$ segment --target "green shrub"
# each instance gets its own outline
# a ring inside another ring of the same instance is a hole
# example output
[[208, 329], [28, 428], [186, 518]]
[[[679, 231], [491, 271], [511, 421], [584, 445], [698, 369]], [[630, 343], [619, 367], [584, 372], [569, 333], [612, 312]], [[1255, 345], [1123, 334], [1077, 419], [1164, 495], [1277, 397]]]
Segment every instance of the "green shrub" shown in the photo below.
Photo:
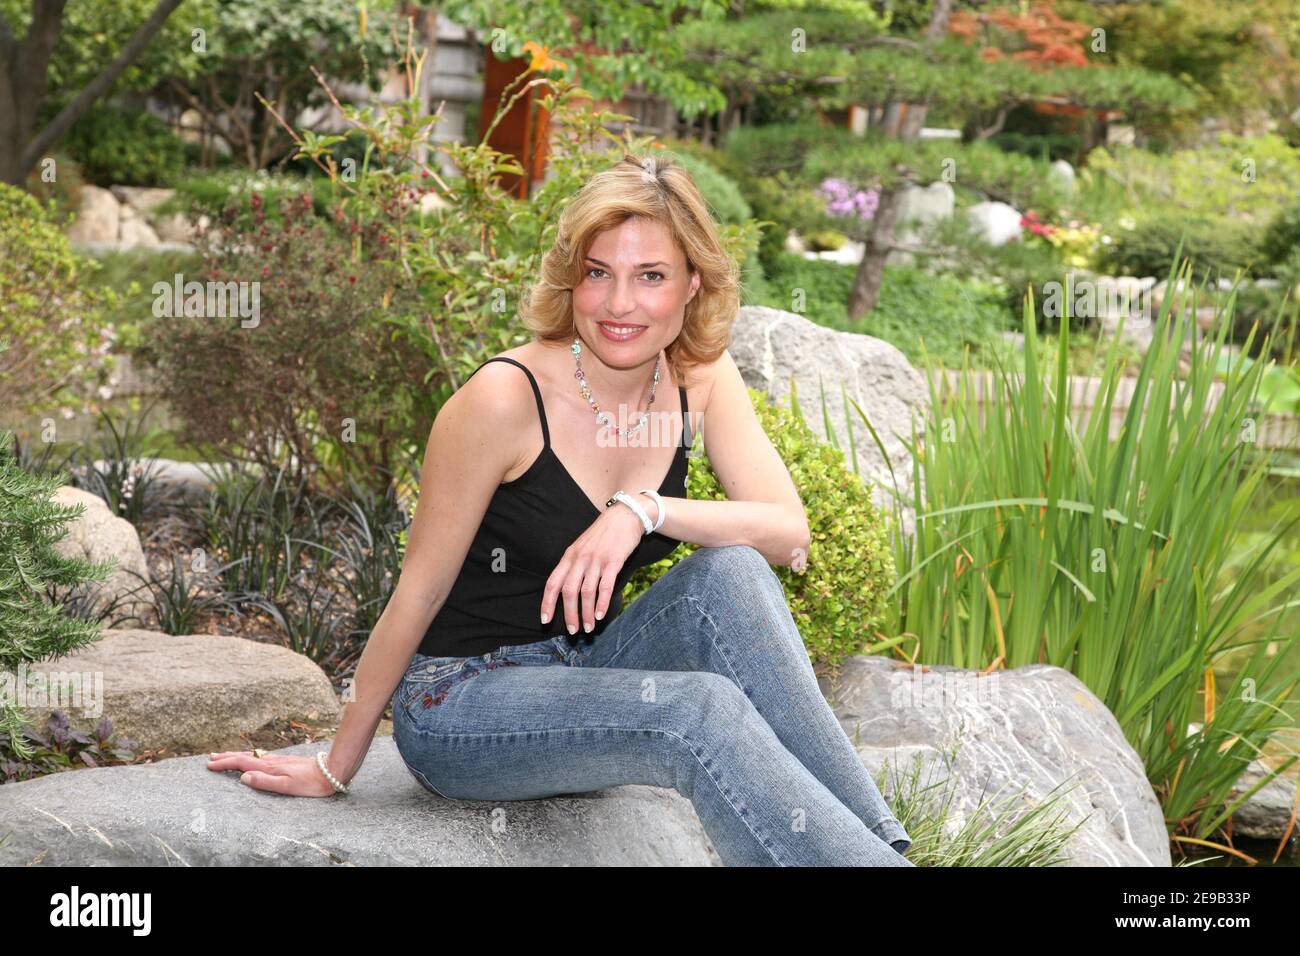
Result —
[[63, 147], [78, 161], [86, 180], [101, 186], [117, 184], [140, 186], [170, 185], [181, 173], [186, 159], [185, 144], [168, 125], [150, 113], [100, 104], [71, 127]]
[[752, 218], [752, 211], [737, 185], [710, 163], [690, 153], [678, 151], [667, 151], [669, 156], [689, 173], [713, 212], [714, 217], [719, 224], [742, 224]]
[[[770, 404], [762, 392], [749, 388], [750, 397], [763, 428], [788, 469], [804, 503], [812, 538], [806, 570], [798, 573], [787, 567], [773, 568], [784, 587], [792, 616], [814, 661], [834, 663], [872, 643], [886, 614], [886, 591], [894, 585], [895, 571], [884, 520], [874, 505], [869, 492], [835, 449], [821, 442], [802, 420], [787, 409]], [[727, 498], [705, 455], [691, 458], [688, 480], [690, 498], [722, 501]], [[634, 572], [624, 589], [625, 607], [678, 561], [697, 546], [683, 543], [671, 556]]]
[[83, 514], [84, 505], [60, 506], [52, 501], [55, 490], [65, 483], [65, 475], [41, 476], [26, 473], [17, 464], [12, 453], [13, 437], [11, 431], [0, 433], [0, 732], [6, 734], [15, 756], [28, 760], [34, 753], [25, 743], [22, 715], [6, 690], [11, 686], [16, 693], [19, 667], [66, 654], [99, 639], [99, 625], [63, 615], [61, 607], [47, 598], [47, 590], [53, 586], [68, 587], [105, 578], [112, 570], [112, 563], [95, 564], [86, 560], [60, 557], [52, 546], [66, 534], [66, 522]]
[[48, 415], [50, 404], [75, 401], [107, 371], [94, 367], [92, 360], [108, 347], [102, 309], [116, 301], [111, 292], [86, 290], [85, 277], [95, 266], [74, 255], [61, 229], [51, 219], [50, 213], [20, 189], [0, 183], [0, 406], [6, 413], [42, 410]]
[[270, 220], [279, 220], [282, 199], [291, 199], [305, 193], [311, 193], [313, 211], [319, 216], [327, 216], [336, 191], [326, 179], [286, 173], [274, 174], [261, 170], [228, 169], [196, 172], [178, 179], [175, 184], [175, 195], [157, 210], [158, 214], [180, 213], [195, 218], [204, 214], [213, 220], [233, 209], [234, 221], [241, 227], [249, 225], [254, 218], [253, 197], [258, 196], [261, 215]]
[[1279, 211], [1266, 230], [1259, 244], [1259, 251], [1267, 262], [1275, 265], [1283, 263], [1290, 259], [1300, 251], [1300, 203], [1292, 203]]
[[1111, 244], [1102, 247], [1099, 257], [1101, 268], [1138, 276], [1166, 276], [1180, 240], [1183, 240], [1182, 255], [1193, 260], [1196, 276], [1230, 276], [1237, 268], [1246, 268], [1259, 257], [1257, 227], [1237, 220], [1207, 216], [1195, 216], [1169, 211], [1161, 211], [1139, 220], [1132, 230], [1115, 230]]

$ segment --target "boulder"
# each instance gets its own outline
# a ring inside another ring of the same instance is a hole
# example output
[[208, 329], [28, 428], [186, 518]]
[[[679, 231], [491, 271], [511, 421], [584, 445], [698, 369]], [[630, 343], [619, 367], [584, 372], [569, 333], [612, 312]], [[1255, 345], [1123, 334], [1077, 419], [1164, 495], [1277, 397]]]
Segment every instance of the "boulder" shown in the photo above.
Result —
[[130, 522], [113, 514], [104, 500], [91, 492], [70, 486], [65, 486], [56, 490], [53, 501], [60, 506], [85, 505], [83, 516], [68, 522], [68, 534], [54, 545], [55, 551], [65, 558], [84, 558], [98, 563], [116, 558], [117, 564], [111, 575], [104, 580], [83, 585], [91, 607], [102, 609], [118, 601], [111, 615], [127, 614], [147, 621], [152, 605], [152, 596], [144, 583], [149, 577], [149, 571], [137, 531]]
[[[106, 630], [98, 642], [28, 670], [47, 672], [53, 685], [74, 686], [72, 680], [80, 681], [80, 696], [64, 696], [59, 707], [76, 727], [93, 728], [103, 716], [111, 720], [116, 733], [131, 740], [137, 748], [188, 753], [247, 748], [243, 736], [282, 719], [326, 726], [337, 720], [341, 708], [333, 687], [321, 668], [305, 656], [283, 647], [232, 636], [210, 635], [171, 635], [141, 630]], [[26, 719], [41, 726], [52, 707], [33, 705], [25, 706]]]
[[729, 349], [747, 385], [764, 391], [778, 403], [788, 408], [792, 377], [805, 421], [820, 438], [826, 439], [818, 380], [824, 387], [827, 410], [840, 448], [848, 452], [848, 428], [852, 427], [860, 474], [868, 481], [874, 481], [873, 498], [886, 514], [894, 514], [893, 480], [887, 463], [852, 405], [846, 405], [840, 389], [868, 415], [887, 452], [901, 496], [902, 529], [911, 532], [915, 515], [910, 506], [912, 463], [903, 439], [910, 441], [913, 418], [920, 429], [928, 402], [928, 391], [923, 377], [894, 345], [866, 335], [836, 331], [812, 322], [802, 316], [765, 307], [747, 306], [739, 309]]
[[114, 242], [118, 240], [120, 225], [120, 204], [110, 190], [90, 185], [84, 185], [80, 188], [78, 215], [67, 231], [68, 238], [72, 243], [93, 242]]
[[[1233, 836], [1255, 839], [1278, 841], [1291, 829], [1290, 839], [1293, 843], [1300, 839], [1300, 833], [1291, 828], [1291, 816], [1297, 800], [1297, 786], [1295, 781], [1284, 776], [1277, 776], [1267, 784], [1255, 792], [1232, 815]], [[1229, 796], [1229, 800], [1235, 800], [1262, 780], [1271, 771], [1261, 762], [1253, 759], [1247, 767], [1241, 778], [1236, 782]]]
[[[445, 800], [426, 790], [406, 768], [390, 735], [375, 738], [348, 794], [322, 798], [299, 798], [255, 790], [239, 782], [238, 773], [208, 771], [206, 756], [169, 759], [157, 763], [68, 771], [0, 787], [0, 839], [0, 866], [249, 865], [431, 866], [706, 866], [719, 864], [690, 802], [670, 789], [634, 785], [536, 800], [491, 802]], [[288, 747], [275, 752], [311, 756], [331, 745], [324, 741]]]
[[120, 202], [132, 208], [145, 218], [152, 218], [154, 211], [160, 206], [174, 196], [176, 190], [165, 188], [154, 188], [114, 185], [109, 188]]
[[153, 220], [153, 226], [159, 240], [163, 242], [189, 245], [194, 233], [194, 227], [186, 217], [178, 213], [158, 217]]
[[1049, 166], [1049, 177], [1058, 183], [1062, 190], [1068, 194], [1073, 194], [1076, 189], [1076, 175], [1074, 167], [1066, 160], [1058, 159]]
[[[969, 818], [983, 799], [1037, 802], [1069, 791], [1047, 815], [1066, 811], [1066, 827], [1083, 822], [1064, 848], [1071, 866], [1172, 866], [1172, 859], [1162, 809], [1146, 776], [1144, 766], [1107, 707], [1073, 673], [1050, 665], [1030, 665], [987, 674], [946, 666], [912, 667], [877, 656], [848, 657], [833, 682], [824, 678], [823, 689], [864, 762], [877, 775], [885, 765], [886, 792], [894, 792], [895, 773], [904, 780], [912, 769], [919, 772], [919, 784], [952, 795], [951, 815]], [[1005, 828], [1015, 817], [1003, 812], [998, 827]]]
[[121, 249], [138, 247], [153, 248], [159, 246], [159, 237], [147, 220], [137, 213], [130, 217], [122, 218], [119, 239]]
[[[894, 236], [895, 242], [911, 244], [919, 242], [925, 229], [952, 217], [955, 206], [955, 195], [951, 185], [943, 181], [936, 181], [927, 187], [909, 186], [903, 191]], [[890, 251], [887, 264], [910, 264], [914, 259], [914, 254], [901, 250]]]
[[976, 234], [993, 246], [1000, 246], [1012, 241], [1018, 241], [1022, 236], [1021, 213], [1010, 205], [1002, 202], [984, 201], [973, 205], [967, 209], [967, 215]]

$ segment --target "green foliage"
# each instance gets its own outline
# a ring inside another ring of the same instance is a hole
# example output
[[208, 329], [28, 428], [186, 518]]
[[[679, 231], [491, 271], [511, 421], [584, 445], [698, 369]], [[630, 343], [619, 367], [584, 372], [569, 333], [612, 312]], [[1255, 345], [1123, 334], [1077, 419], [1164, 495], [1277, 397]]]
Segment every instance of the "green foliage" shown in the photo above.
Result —
[[[875, 136], [859, 137], [830, 137], [808, 152], [801, 171], [803, 181], [813, 185], [829, 177], [841, 178], [860, 188], [926, 184], [942, 179], [1021, 209], [1035, 209], [1046, 215], [1054, 215], [1066, 200], [1062, 187], [1046, 162], [1021, 154], [1005, 152], [983, 141], [967, 144], [949, 140], [923, 140], [908, 142]], [[870, 226], [864, 222], [859, 239]]]
[[[806, 569], [800, 573], [784, 566], [773, 568], [784, 587], [790, 610], [813, 660], [834, 663], [869, 646], [887, 612], [883, 597], [895, 578], [885, 524], [859, 479], [848, 469], [839, 453], [819, 440], [799, 417], [785, 409], [769, 404], [764, 393], [749, 388], [750, 398], [766, 434], [788, 469], [804, 503], [812, 538]], [[704, 453], [691, 458], [688, 479], [689, 498], [724, 501], [726, 496]], [[683, 544], [669, 557], [635, 571], [624, 588], [624, 603], [630, 603], [679, 559], [695, 550], [695, 545]]]
[[96, 368], [92, 362], [104, 353], [112, 331], [104, 326], [103, 309], [117, 300], [110, 291], [86, 289], [86, 275], [95, 267], [74, 255], [61, 229], [52, 221], [50, 212], [21, 190], [0, 183], [0, 325], [0, 409], [22, 411], [42, 409], [48, 414], [52, 403], [76, 402], [108, 372], [106, 367]]
[[[60, 109], [94, 79], [113, 60], [157, 5], [157, 0], [112, 0], [111, 4], [87, 0], [70, 0], [64, 10], [61, 32], [51, 58], [49, 72], [50, 110]], [[148, 92], [172, 76], [185, 77], [197, 75], [210, 66], [210, 62], [192, 48], [192, 30], [203, 29], [210, 36], [219, 31], [219, 0], [187, 0], [170, 16], [153, 39], [127, 67], [113, 88], [115, 92], [129, 91]], [[32, 0], [0, 0], [0, 12], [15, 37], [24, 36], [30, 23]]]
[[393, 0], [373, 0], [366, 7], [364, 32], [356, 0], [297, 0], [292, 6], [253, 0], [208, 0], [214, 2], [219, 26], [208, 31], [202, 73], [170, 87], [181, 105], [199, 109], [208, 132], [225, 140], [233, 161], [252, 169], [264, 168], [292, 151], [291, 139], [271, 113], [259, 107], [258, 95], [272, 104], [287, 124], [293, 125], [307, 108], [328, 103], [311, 69], [330, 77], [345, 77], [378, 91], [384, 69], [397, 53], [393, 36], [405, 34], [405, 23], [397, 19]]
[[336, 191], [327, 181], [293, 174], [271, 174], [264, 170], [227, 169], [212, 171], [192, 171], [174, 182], [175, 195], [156, 210], [159, 215], [181, 213], [193, 219], [205, 215], [213, 220], [233, 209], [234, 221], [245, 227], [254, 219], [253, 196], [258, 196], [261, 214], [267, 219], [279, 220], [282, 200], [296, 198], [305, 193], [311, 194], [312, 208], [317, 215], [328, 216]]
[[963, 280], [944, 274], [933, 275], [911, 266], [890, 266], [885, 271], [878, 306], [858, 322], [849, 321], [845, 304], [857, 267], [810, 259], [784, 252], [768, 280], [769, 299], [761, 304], [788, 311], [795, 311], [795, 296], [802, 293], [806, 317], [827, 327], [874, 336], [895, 345], [915, 364], [927, 354], [945, 365], [960, 365], [965, 349], [986, 350], [998, 333], [1011, 327], [1000, 288], [978, 279]]
[[752, 212], [736, 184], [711, 164], [689, 153], [670, 151], [666, 154], [689, 172], [692, 178], [710, 207], [716, 221], [721, 224], [743, 224], [752, 218]]
[[[1298, 635], [1280, 633], [1281, 612], [1300, 581], [1299, 567], [1256, 586], [1276, 544], [1300, 519], [1268, 536], [1243, 564], [1234, 554], [1233, 536], [1252, 507], [1272, 461], [1250, 438], [1264, 363], [1233, 362], [1221, 375], [1226, 321], [1215, 337], [1190, 345], [1196, 355], [1183, 374], [1178, 360], [1191, 332], [1187, 314], [1172, 315], [1168, 296], [1156, 321], [1155, 334], [1137, 369], [1136, 388], [1116, 439], [1110, 438], [1117, 379], [1128, 371], [1111, 349], [1085, 426], [1076, 426], [1068, 393], [1069, 328], [1064, 323], [1052, 369], [1039, 368], [1033, 302], [1025, 301], [1023, 368], [999, 368], [990, 387], [949, 387], [931, 378], [931, 413], [910, 442], [917, 534], [897, 539], [895, 559], [900, 576], [889, 607], [898, 614], [885, 630], [902, 638], [915, 661], [978, 668], [1044, 663], [1070, 669], [1104, 702], [1141, 758], [1173, 831], [1200, 840], [1215, 835], [1232, 811], [1227, 794], [1245, 766], [1290, 718], [1282, 705], [1300, 677], [1300, 668], [1285, 664]], [[1238, 652], [1249, 660], [1221, 687], [1210, 673], [1225, 654]]]
[[1137, 221], [1133, 229], [1117, 229], [1112, 235], [1113, 242], [1100, 248], [1099, 265], [1113, 274], [1165, 277], [1181, 241], [1183, 255], [1193, 260], [1196, 275], [1231, 277], [1237, 269], [1247, 269], [1259, 256], [1257, 246], [1258, 230], [1250, 224], [1234, 219], [1196, 217], [1169, 210], [1156, 212]]
[[[392, 272], [384, 266], [392, 252], [374, 227], [341, 216], [336, 228], [313, 215], [310, 195], [282, 201], [279, 220], [263, 217], [261, 195], [250, 196], [251, 221], [242, 225], [229, 209], [219, 239], [210, 229], [202, 239], [203, 269], [195, 278], [215, 283], [244, 282], [246, 306], [257, 289], [256, 326], [232, 307], [199, 320], [176, 315], [169, 281], [158, 295], [162, 312], [146, 323], [145, 343], [136, 354], [159, 367], [163, 400], [182, 424], [182, 440], [197, 446], [212, 445], [274, 471], [286, 455], [293, 457], [295, 477], [324, 468], [312, 480], [342, 485], [351, 471], [365, 482], [389, 467], [398, 449], [434, 414], [424, 384], [427, 361], [406, 339], [395, 338], [388, 323], [412, 302], [413, 291], [391, 285]], [[352, 230], [358, 243], [371, 238], [366, 257], [353, 258]]]
[[1238, 218], [1262, 230], [1280, 208], [1291, 203], [1300, 191], [1300, 151], [1273, 134], [1249, 137], [1220, 132], [1213, 144], [1161, 154], [1133, 147], [1121, 147], [1111, 151], [1100, 147], [1090, 152], [1085, 175], [1106, 178], [1122, 190], [1132, 214], [1164, 212], [1223, 220]]
[[1300, 252], [1300, 202], [1293, 202], [1280, 210], [1269, 224], [1259, 244], [1259, 252], [1268, 263], [1277, 265], [1285, 262]]
[[689, 116], [720, 111], [727, 104], [723, 93], [713, 81], [689, 64], [678, 33], [692, 22], [716, 25], [726, 16], [727, 5], [719, 0], [691, 0], [629, 4], [598, 3], [574, 4], [566, 0], [534, 0], [528, 3], [484, 2], [480, 0], [450, 0], [438, 6], [440, 14], [492, 40], [492, 54], [502, 59], [531, 56], [524, 43], [533, 43], [552, 50], [566, 49], [566, 74], [581, 76], [583, 87], [599, 98], [617, 103], [631, 85], [670, 100], [681, 114]]
[[170, 185], [182, 171], [186, 156], [186, 146], [167, 124], [152, 114], [138, 110], [129, 110], [106, 104], [100, 104], [72, 126], [63, 146], [79, 162], [83, 176], [90, 182], [105, 187], [110, 185], [155, 186]]
[[26, 473], [17, 466], [12, 451], [13, 433], [0, 433], [0, 731], [8, 734], [14, 754], [26, 760], [33, 754], [24, 742], [21, 714], [7, 690], [16, 690], [19, 666], [65, 655], [98, 639], [100, 631], [95, 624], [65, 617], [60, 606], [47, 598], [47, 590], [57, 585], [66, 587], [103, 579], [112, 572], [112, 563], [95, 564], [83, 559], [62, 558], [52, 546], [67, 534], [67, 523], [84, 513], [84, 506], [58, 506], [52, 500], [55, 490], [65, 483], [60, 476], [40, 476]]

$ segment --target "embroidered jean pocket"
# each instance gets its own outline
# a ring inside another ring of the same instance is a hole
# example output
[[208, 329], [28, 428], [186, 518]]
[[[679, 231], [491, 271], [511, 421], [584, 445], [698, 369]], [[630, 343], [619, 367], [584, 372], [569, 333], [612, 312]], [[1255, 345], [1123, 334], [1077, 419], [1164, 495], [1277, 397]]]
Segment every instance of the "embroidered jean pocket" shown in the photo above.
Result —
[[408, 709], [417, 698], [446, 683], [451, 678], [463, 672], [475, 658], [455, 657], [423, 657], [411, 665], [404, 675], [398, 697], [402, 706]]

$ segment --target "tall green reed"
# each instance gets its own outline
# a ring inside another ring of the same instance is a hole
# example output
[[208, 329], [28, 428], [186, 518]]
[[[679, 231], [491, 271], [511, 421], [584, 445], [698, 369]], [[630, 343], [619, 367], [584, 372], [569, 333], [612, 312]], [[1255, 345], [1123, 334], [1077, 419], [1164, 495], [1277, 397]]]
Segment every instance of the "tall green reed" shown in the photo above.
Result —
[[[1265, 364], [1226, 354], [1224, 343], [1235, 300], [1230, 296], [1217, 317], [1217, 334], [1191, 344], [1188, 368], [1180, 376], [1180, 355], [1189, 336], [1198, 290], [1192, 289], [1191, 309], [1172, 315], [1167, 295], [1154, 321], [1154, 340], [1136, 368], [1132, 398], [1115, 439], [1109, 435], [1124, 365], [1119, 346], [1123, 322], [1111, 341], [1087, 423], [1080, 426], [1071, 418], [1068, 369], [1069, 323], [1063, 320], [1054, 367], [1040, 368], [1032, 294], [1025, 300], [1023, 371], [996, 364], [986, 395], [976, 393], [968, 363], [954, 388], [930, 366], [930, 414], [910, 439], [915, 534], [902, 534], [902, 496], [894, 498], [896, 581], [889, 633], [903, 655], [918, 662], [987, 669], [1046, 662], [1072, 671], [1106, 703], [1144, 763], [1175, 840], [1205, 845], [1253, 788], [1229, 803], [1229, 792], [1245, 766], [1281, 728], [1295, 724], [1289, 699], [1300, 671], [1282, 666], [1297, 634], [1277, 635], [1278, 624], [1294, 600], [1300, 569], [1263, 580], [1270, 556], [1300, 515], [1274, 530], [1243, 563], [1233, 561], [1234, 533], [1255, 500], [1274, 458], [1253, 442], [1262, 419], [1257, 394]], [[1230, 654], [1241, 660], [1229, 687], [1218, 687], [1214, 666]], [[861, 406], [850, 405], [888, 461], [882, 441]], [[1184, 261], [1170, 276], [1186, 283], [1190, 270]], [[1297, 760], [1293, 753], [1259, 787]], [[1211, 407], [1217, 369], [1221, 371], [1221, 391]], [[1249, 354], [1258, 325], [1241, 350]]]

